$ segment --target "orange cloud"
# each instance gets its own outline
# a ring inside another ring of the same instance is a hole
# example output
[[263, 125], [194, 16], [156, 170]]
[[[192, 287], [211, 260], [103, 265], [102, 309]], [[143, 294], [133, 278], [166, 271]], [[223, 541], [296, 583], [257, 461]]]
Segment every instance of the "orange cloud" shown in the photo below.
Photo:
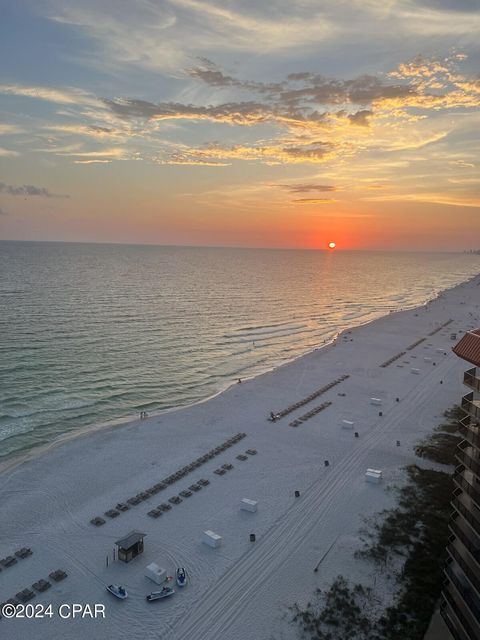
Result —
[[299, 199], [295, 199], [291, 201], [293, 203], [310, 205], [319, 204], [329, 204], [337, 201], [335, 199], [325, 198], [301, 198]]

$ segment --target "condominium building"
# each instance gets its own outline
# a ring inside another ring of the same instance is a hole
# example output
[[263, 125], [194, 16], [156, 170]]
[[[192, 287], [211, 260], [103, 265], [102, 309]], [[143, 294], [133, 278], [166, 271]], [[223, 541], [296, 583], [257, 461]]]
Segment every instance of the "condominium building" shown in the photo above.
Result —
[[480, 640], [480, 329], [467, 332], [453, 349], [454, 353], [472, 366], [465, 371], [463, 380], [465, 385], [469, 390], [462, 398], [461, 405], [465, 415], [460, 423], [460, 429], [464, 439], [460, 444], [456, 455], [458, 463], [454, 473], [454, 489], [452, 503], [452, 513], [449, 525], [451, 534], [447, 548], [448, 556], [446, 570], [446, 579], [442, 595], [441, 613], [455, 640]]

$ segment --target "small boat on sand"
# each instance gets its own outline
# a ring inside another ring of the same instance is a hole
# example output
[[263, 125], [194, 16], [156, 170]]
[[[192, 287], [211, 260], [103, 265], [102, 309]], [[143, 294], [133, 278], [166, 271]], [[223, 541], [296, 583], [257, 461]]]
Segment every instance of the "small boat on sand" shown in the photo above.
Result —
[[187, 574], [185, 568], [181, 567], [180, 567], [176, 569], [176, 580], [178, 587], [182, 587], [186, 586], [187, 582]]
[[107, 586], [106, 585], [106, 589], [116, 597], [120, 599], [125, 599], [129, 596], [125, 588], [121, 585], [118, 585], [112, 584]]
[[157, 600], [166, 598], [172, 596], [175, 592], [173, 588], [166, 586], [161, 589], [162, 590], [152, 592], [146, 596], [146, 600], [150, 602]]

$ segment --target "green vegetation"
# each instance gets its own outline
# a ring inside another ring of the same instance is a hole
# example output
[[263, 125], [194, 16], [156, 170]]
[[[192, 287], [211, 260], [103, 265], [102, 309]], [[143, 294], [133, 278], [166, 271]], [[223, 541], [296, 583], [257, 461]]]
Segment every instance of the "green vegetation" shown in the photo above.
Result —
[[415, 452], [419, 457], [426, 458], [442, 464], [451, 465], [455, 465], [455, 453], [457, 445], [461, 442], [462, 438], [459, 432], [458, 421], [465, 415], [460, 406], [456, 406], [444, 412], [444, 416], [448, 421], [440, 425], [435, 429], [435, 433], [418, 444], [415, 448]]
[[[328, 590], [316, 592], [314, 601], [302, 609], [296, 605], [292, 606], [293, 619], [299, 626], [301, 637], [310, 640], [418, 640], [422, 640], [441, 592], [446, 546], [449, 534], [448, 523], [453, 483], [449, 473], [409, 465], [406, 469], [407, 483], [396, 490], [398, 497], [397, 505], [376, 515], [361, 532], [364, 548], [355, 554], [383, 567], [397, 561], [403, 565], [397, 580], [397, 589], [394, 601], [381, 615], [370, 614], [368, 604], [372, 598], [372, 592], [361, 585], [351, 585], [340, 575]], [[421, 451], [422, 457], [449, 464], [454, 464], [454, 451], [461, 438], [455, 434], [457, 421], [464, 415], [459, 407], [454, 407], [443, 414], [448, 420], [416, 448], [417, 455]]]
[[292, 606], [293, 619], [301, 628], [305, 637], [321, 640], [331, 640], [335, 639], [350, 640], [370, 640], [373, 629], [372, 622], [366, 613], [371, 596], [371, 590], [360, 585], [350, 586], [344, 577], [338, 576], [328, 591], [317, 590], [316, 594], [317, 600], [315, 604], [309, 603], [303, 611], [296, 605]]

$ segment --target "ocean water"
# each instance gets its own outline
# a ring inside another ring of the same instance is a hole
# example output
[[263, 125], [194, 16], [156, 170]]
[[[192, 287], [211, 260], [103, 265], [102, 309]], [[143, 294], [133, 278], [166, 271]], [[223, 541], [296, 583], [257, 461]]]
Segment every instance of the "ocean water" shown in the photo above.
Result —
[[0, 242], [0, 458], [49, 442], [65, 433], [101, 423], [139, 417], [140, 410], [152, 413], [198, 401], [216, 393], [238, 379], [254, 376], [321, 345], [342, 329], [363, 323], [395, 310], [420, 305], [440, 292], [480, 272], [479, 255], [364, 252], [332, 252], [47, 243]]

